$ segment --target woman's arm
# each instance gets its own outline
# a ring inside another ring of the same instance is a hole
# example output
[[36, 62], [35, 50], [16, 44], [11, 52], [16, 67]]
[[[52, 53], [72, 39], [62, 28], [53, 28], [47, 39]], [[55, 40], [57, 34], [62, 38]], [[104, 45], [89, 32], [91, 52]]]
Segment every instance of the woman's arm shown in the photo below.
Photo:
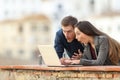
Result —
[[[91, 60], [84, 58], [80, 59], [80, 64], [85, 65], [103, 65], [104, 64], [106, 59], [107, 59], [108, 55], [109, 50], [108, 52], [109, 49], [109, 45], [108, 41], [106, 37], [104, 37], [100, 38], [100, 40], [99, 47], [97, 59], [95, 60]], [[91, 53], [86, 53], [83, 55], [87, 55]]]

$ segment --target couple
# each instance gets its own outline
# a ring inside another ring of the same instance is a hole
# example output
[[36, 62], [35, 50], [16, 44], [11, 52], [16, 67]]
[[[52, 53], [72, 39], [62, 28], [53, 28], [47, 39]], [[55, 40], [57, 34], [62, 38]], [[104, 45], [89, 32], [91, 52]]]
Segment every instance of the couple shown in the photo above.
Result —
[[[119, 65], [120, 53], [120, 44], [115, 40], [106, 34], [99, 30], [93, 25], [90, 22], [86, 21], [80, 21], [78, 22], [76, 18], [72, 16], [67, 16], [63, 18], [61, 22], [62, 27], [63, 28], [56, 33], [56, 34], [54, 46], [57, 53], [59, 57], [62, 64], [67, 65], [72, 64], [89, 65], [87, 66], [96, 65]], [[67, 53], [70, 58], [71, 59], [65, 58], [62, 57], [62, 56], [64, 52], [64, 48], [65, 49]]]

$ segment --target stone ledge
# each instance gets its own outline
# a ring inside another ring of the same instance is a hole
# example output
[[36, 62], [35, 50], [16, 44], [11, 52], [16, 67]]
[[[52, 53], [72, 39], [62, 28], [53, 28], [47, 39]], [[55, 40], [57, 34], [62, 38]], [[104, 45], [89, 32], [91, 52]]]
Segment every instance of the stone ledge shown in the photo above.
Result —
[[120, 80], [120, 67], [118, 66], [88, 66], [72, 67], [51, 67], [36, 65], [7, 65], [9, 66], [5, 65], [7, 66], [0, 66], [0, 80]]
[[105, 71], [106, 73], [106, 71], [110, 72], [108, 71], [112, 72], [110, 71], [116, 72], [120, 72], [120, 66], [87, 66], [73, 67], [51, 67], [36, 65], [8, 65], [4, 66], [0, 66], [0, 69], [7, 69], [5, 70], [10, 69], [15, 69], [24, 70], [22, 69], [29, 70], [41, 70], [46, 71], [44, 70], [55, 71]]

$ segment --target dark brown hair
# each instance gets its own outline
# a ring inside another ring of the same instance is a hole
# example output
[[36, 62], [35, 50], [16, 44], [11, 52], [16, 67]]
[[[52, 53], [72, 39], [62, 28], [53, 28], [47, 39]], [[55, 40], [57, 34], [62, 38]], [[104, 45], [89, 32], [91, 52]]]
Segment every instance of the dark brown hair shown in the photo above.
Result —
[[109, 57], [112, 63], [117, 65], [118, 63], [119, 65], [120, 53], [120, 43], [117, 42], [117, 41], [106, 34], [102, 32], [93, 26], [90, 22], [86, 21], [82, 21], [78, 22], [75, 26], [76, 27], [82, 32], [85, 34], [89, 35], [90, 36], [98, 36], [103, 35], [107, 36], [109, 43]]
[[74, 26], [78, 21], [75, 17], [71, 16], [67, 16], [63, 18], [61, 22], [61, 25], [65, 27], [66, 26], [72, 25], [70, 26], [74, 27]]

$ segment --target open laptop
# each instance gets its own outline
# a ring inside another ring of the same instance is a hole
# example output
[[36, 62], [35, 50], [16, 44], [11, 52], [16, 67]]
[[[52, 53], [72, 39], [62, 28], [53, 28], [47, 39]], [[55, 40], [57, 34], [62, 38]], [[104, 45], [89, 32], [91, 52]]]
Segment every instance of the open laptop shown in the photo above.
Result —
[[[52, 66], [50, 67], [55, 66], [67, 66], [65, 65], [61, 65], [61, 63], [55, 50], [53, 45], [38, 45], [38, 48], [42, 57], [43, 60], [46, 66]], [[69, 66], [83, 66], [81, 65], [66, 65]]]

